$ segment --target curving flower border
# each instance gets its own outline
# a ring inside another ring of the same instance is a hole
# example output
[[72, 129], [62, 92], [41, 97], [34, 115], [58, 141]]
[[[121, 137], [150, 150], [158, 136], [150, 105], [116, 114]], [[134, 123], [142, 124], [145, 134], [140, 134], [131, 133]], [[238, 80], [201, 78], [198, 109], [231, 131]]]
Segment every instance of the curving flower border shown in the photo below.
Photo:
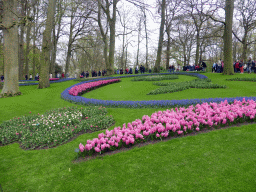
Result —
[[[164, 108], [168, 107], [187, 106], [192, 105], [212, 102], [219, 103], [223, 101], [227, 100], [228, 103], [232, 103], [236, 100], [241, 101], [245, 98], [246, 100], [250, 99], [251, 100], [256, 100], [256, 97], [234, 97], [228, 98], [229, 97], [221, 98], [216, 98], [194, 99], [172, 100], [153, 100], [131, 101], [122, 101], [104, 100], [92, 99], [79, 96], [73, 96], [69, 94], [69, 90], [73, 87], [79, 85], [84, 84], [85, 82], [80, 82], [64, 90], [61, 94], [61, 98], [68, 101], [79, 104], [86, 105], [98, 105], [107, 107], [118, 108]], [[170, 74], [185, 75], [194, 76], [199, 78], [202, 79], [208, 78], [204, 75], [196, 73], [180, 72], [175, 72]], [[129, 76], [124, 76], [110, 77], [100, 78], [86, 81], [87, 84], [88, 83], [101, 80], [120, 78], [134, 77], [139, 75], [127, 75]], [[156, 73], [152, 73], [154, 74], [145, 74], [140, 76], [159, 75], [161, 75]], [[162, 73], [160, 74], [162, 75], [169, 75], [170, 73]]]
[[[28, 82], [33, 82], [37, 80], [18, 80], [21, 82], [27, 82], [29, 83], [19, 84], [19, 86], [26, 86], [33, 85], [37, 85], [40, 83], [30, 83]], [[76, 79], [77, 78], [65, 78], [61, 79], [55, 80], [50, 80], [50, 84], [53, 83], [58, 83], [66, 81], [68, 81]], [[58, 79], [56, 78], [51, 78], [54, 79]]]
[[124, 124], [122, 128], [119, 126], [110, 131], [107, 129], [105, 133], [98, 134], [98, 137], [87, 141], [84, 146], [81, 142], [79, 145], [79, 156], [85, 156], [94, 154], [95, 152], [99, 154], [103, 152], [116, 150], [122, 147], [129, 147], [137, 143], [146, 142], [146, 141], [160, 139], [190, 133], [201, 130], [206, 128], [211, 129], [215, 129], [221, 126], [233, 125], [234, 124], [246, 122], [255, 122], [256, 108], [256, 102], [252, 100], [247, 100], [243, 99], [242, 101], [235, 101], [231, 104], [228, 104], [227, 100], [218, 104], [216, 103], [204, 103], [200, 105], [186, 107], [182, 107], [164, 111], [159, 111], [154, 113], [150, 116], [145, 115], [140, 119], [133, 121], [132, 123]]

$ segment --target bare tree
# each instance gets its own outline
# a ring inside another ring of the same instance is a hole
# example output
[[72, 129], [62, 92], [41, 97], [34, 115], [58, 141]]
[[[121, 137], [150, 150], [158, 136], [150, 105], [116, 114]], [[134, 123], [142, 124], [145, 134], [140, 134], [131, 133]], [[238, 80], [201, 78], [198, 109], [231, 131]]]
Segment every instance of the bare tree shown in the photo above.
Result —
[[[118, 0], [114, 0], [111, 2], [109, 2], [109, 0], [102, 1], [104, 0], [98, 0], [98, 22], [105, 46], [104, 50], [105, 60], [107, 68], [107, 73], [108, 75], [112, 75], [114, 72], [114, 62], [115, 44], [115, 35], [116, 21], [117, 3], [120, 1]], [[109, 44], [108, 43], [107, 33], [105, 32], [104, 31], [101, 16], [102, 16], [101, 11], [102, 9], [107, 19], [107, 29], [108, 27], [110, 31], [110, 35]], [[109, 51], [108, 53], [108, 49], [109, 47]], [[112, 6], [112, 11], [111, 9]]]
[[65, 73], [67, 74], [69, 73], [70, 61], [71, 56], [73, 49], [73, 45], [75, 42], [79, 37], [79, 36], [84, 35], [89, 32], [85, 30], [89, 27], [88, 19], [90, 16], [94, 7], [93, 6], [89, 1], [84, 4], [80, 2], [76, 1], [78, 2], [72, 2], [72, 8], [70, 18], [70, 26], [69, 37], [67, 53], [65, 69]]
[[158, 47], [157, 56], [155, 64], [154, 71], [159, 73], [160, 71], [160, 67], [162, 51], [163, 43], [164, 33], [165, 17], [166, 1], [164, 0], [162, 0], [161, 5], [161, 22], [159, 36]]
[[[24, 77], [23, 78], [24, 72], [24, 63], [25, 59], [24, 54], [24, 37], [25, 31], [24, 27], [25, 23], [23, 23], [18, 27], [20, 27], [19, 42], [19, 79], [23, 79]], [[20, 3], [21, 8], [20, 11], [20, 15], [22, 19], [26, 17], [26, 15], [27, 1], [25, 0], [21, 0]]]
[[172, 39], [171, 36], [172, 35], [171, 32], [172, 32], [171, 30], [173, 23], [173, 19], [177, 18], [177, 14], [180, 10], [181, 7], [180, 6], [181, 0], [168, 0], [167, 2], [166, 15], [166, 19], [165, 23], [166, 27], [167, 40], [166, 57], [166, 69], [168, 69], [170, 65], [170, 55], [171, 55], [170, 51]]
[[68, 5], [62, 0], [57, 0], [57, 7], [56, 13], [57, 11], [55, 18], [55, 23], [53, 27], [53, 42], [51, 58], [50, 69], [50, 73], [55, 74], [55, 67], [56, 63], [57, 49], [58, 42], [61, 35], [61, 31], [62, 31], [64, 24], [63, 26], [62, 20]]
[[50, 59], [50, 55], [51, 41], [51, 37], [54, 20], [55, 11], [56, 5], [56, 0], [49, 0], [48, 10], [47, 13], [47, 17], [45, 25], [45, 29], [43, 35], [42, 49], [42, 53], [40, 61], [40, 75], [38, 88], [42, 89], [50, 86], [49, 79], [49, 73]]

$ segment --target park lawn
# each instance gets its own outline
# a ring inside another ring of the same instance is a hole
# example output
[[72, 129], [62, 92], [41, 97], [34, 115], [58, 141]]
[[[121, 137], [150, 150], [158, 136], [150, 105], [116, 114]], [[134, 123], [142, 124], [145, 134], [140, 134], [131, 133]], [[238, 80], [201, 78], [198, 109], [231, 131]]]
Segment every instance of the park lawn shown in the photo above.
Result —
[[[103, 131], [82, 135], [69, 143], [48, 150], [20, 150], [18, 143], [0, 147], [0, 185], [4, 191], [254, 191], [256, 182], [255, 173], [256, 153], [255, 141], [256, 137], [255, 125], [245, 125], [240, 127], [234, 127], [186, 137], [182, 137], [146, 146], [140, 148], [136, 147], [128, 151], [121, 152], [110, 156], [106, 156], [84, 162], [74, 163], [76, 157], [75, 148], [78, 148], [78, 144], [95, 137]], [[52, 84], [50, 88], [39, 90], [34, 86], [19, 87], [23, 96], [0, 99], [0, 122], [10, 119], [15, 116], [28, 115], [30, 110], [33, 114], [41, 113], [55, 108], [74, 105], [60, 98], [61, 91], [78, 82], [72, 81]], [[149, 115], [156, 111], [165, 109], [136, 109], [108, 108], [108, 115], [112, 115], [117, 123], [109, 129], [132, 121], [145, 115]], [[255, 85], [242, 82], [241, 86], [237, 86], [237, 82], [225, 81], [229, 76], [206, 73], [205, 75], [212, 79], [213, 83], [226, 84], [233, 93], [236, 86], [237, 92], [247, 94], [239, 96], [255, 96], [249, 92], [256, 91]], [[182, 99], [185, 93], [185, 99], [194, 98], [199, 90], [187, 90], [190, 93], [178, 92]], [[210, 98], [223, 97], [226, 95], [221, 96], [214, 90]], [[128, 99], [133, 100], [135, 96], [131, 95]], [[104, 89], [111, 85], [99, 89]]]

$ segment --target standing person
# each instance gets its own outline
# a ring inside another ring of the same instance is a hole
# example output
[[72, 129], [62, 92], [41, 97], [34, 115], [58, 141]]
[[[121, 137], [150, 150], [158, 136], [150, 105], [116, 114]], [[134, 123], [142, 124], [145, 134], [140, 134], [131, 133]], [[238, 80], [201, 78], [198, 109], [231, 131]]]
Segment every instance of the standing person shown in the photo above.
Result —
[[28, 79], [28, 75], [26, 73], [25, 78], [27, 81]]
[[62, 72], [62, 78], [66, 77], [65, 76], [64, 72]]
[[255, 61], [252, 61], [252, 65], [251, 69], [255, 74]]
[[205, 71], [206, 71], [207, 66], [205, 62], [203, 60], [201, 66], [202, 64], [202, 70]]
[[252, 62], [251, 57], [249, 57], [249, 59], [247, 63], [247, 65], [248, 73], [251, 74]]
[[1, 75], [1, 81], [4, 81], [4, 75]]
[[217, 63], [213, 63], [212, 69], [212, 73], [215, 73], [217, 70]]
[[240, 72], [240, 66], [239, 68], [240, 62], [238, 59], [237, 62], [235, 64], [235, 73]]
[[221, 73], [222, 62], [221, 58], [218, 62], [217, 71], [217, 73]]
[[143, 66], [141, 64], [140, 69], [141, 75], [143, 72]]
[[51, 72], [49, 77], [50, 77], [51, 80], [52, 78], [52, 74]]
[[30, 76], [29, 80], [32, 80], [32, 74], [30, 74]]
[[242, 59], [239, 64], [240, 72], [242, 75], [244, 73], [243, 64], [244, 66], [243, 61], [243, 59]]

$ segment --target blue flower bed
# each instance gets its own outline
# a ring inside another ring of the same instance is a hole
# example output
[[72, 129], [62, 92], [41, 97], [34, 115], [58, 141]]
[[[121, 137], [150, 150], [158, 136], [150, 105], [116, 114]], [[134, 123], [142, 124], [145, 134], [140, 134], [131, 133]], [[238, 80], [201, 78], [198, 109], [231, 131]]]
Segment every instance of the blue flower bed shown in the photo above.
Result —
[[[194, 99], [172, 100], [163, 100], [131, 101], [124, 101], [102, 100], [85, 98], [80, 96], [73, 96], [68, 93], [69, 90], [73, 87], [82, 84], [100, 80], [104, 80], [108, 79], [119, 78], [134, 77], [139, 75], [129, 75], [129, 76], [107, 77], [90, 80], [76, 84], [64, 90], [61, 94], [61, 98], [62, 98], [71, 102], [84, 105], [98, 105], [107, 107], [122, 108], [160, 108], [171, 107], [186, 106], [200, 104], [206, 102], [215, 102], [219, 103], [226, 100], [230, 103], [234, 102], [234, 100], [242, 101], [244, 99], [242, 98], [256, 100], [256, 97], [242, 97], [224, 98], [216, 98], [198, 99]], [[195, 76], [201, 79], [205, 79], [208, 78], [204, 75], [196, 73], [176, 72], [171, 74], [184, 75]], [[144, 74], [144, 76], [153, 75], [168, 75], [171, 73], [163, 73], [159, 74]]]
[[[28, 83], [19, 84], [19, 86], [25, 86], [34, 85], [38, 85], [38, 83], [29, 83], [29, 82], [33, 82], [36, 80], [18, 80], [21, 82], [28, 82]], [[50, 81], [50, 83], [58, 83], [62, 82], [77, 79], [75, 78], [62, 78], [64, 79], [60, 79], [55, 81]]]

